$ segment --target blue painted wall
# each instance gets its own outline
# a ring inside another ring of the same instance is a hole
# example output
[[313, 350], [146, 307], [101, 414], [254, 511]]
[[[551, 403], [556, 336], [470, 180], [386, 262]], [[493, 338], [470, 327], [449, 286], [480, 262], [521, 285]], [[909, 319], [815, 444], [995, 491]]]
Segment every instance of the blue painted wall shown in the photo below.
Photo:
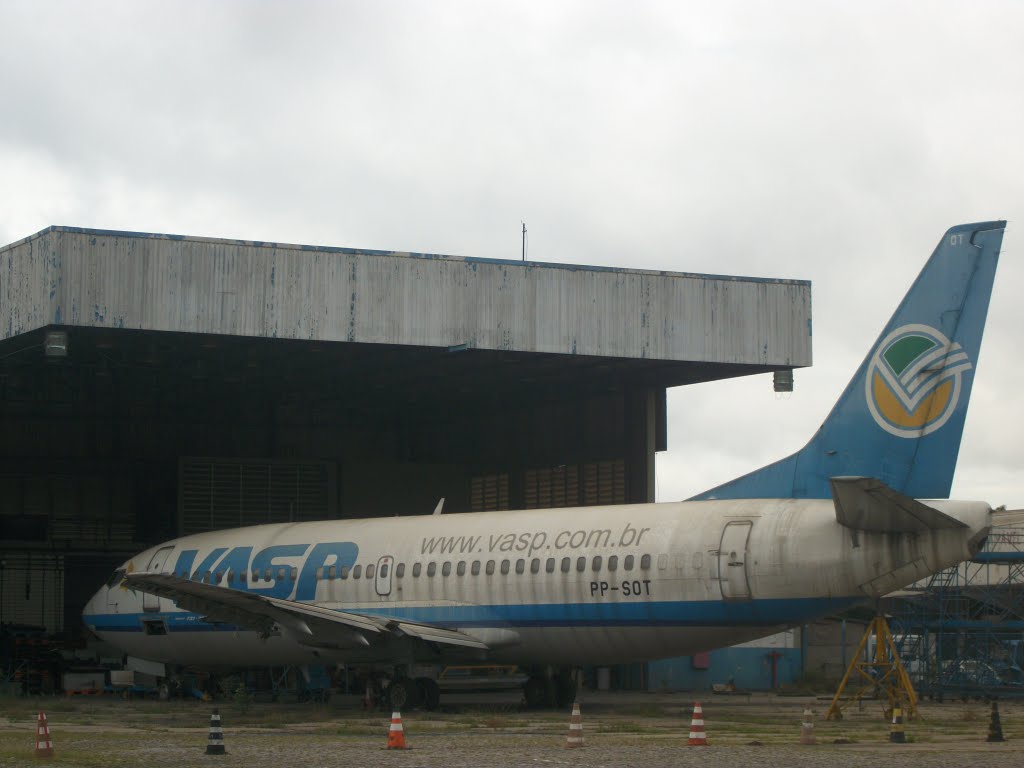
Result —
[[776, 682], [780, 686], [792, 683], [801, 673], [801, 654], [799, 648], [720, 648], [710, 653], [710, 663], [708, 669], [694, 669], [692, 657], [682, 657], [651, 662], [648, 667], [648, 690], [710, 690], [713, 684], [725, 684], [732, 680], [738, 689], [764, 692], [772, 689], [772, 663], [770, 655], [774, 653], [779, 655], [776, 661]]

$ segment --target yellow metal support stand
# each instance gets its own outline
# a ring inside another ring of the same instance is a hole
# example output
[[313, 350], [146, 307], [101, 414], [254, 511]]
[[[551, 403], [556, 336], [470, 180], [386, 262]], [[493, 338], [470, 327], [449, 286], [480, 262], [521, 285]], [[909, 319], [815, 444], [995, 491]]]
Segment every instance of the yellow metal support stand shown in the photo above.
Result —
[[[884, 715], [887, 720], [894, 707], [899, 704], [908, 721], [917, 718], [917, 695], [900, 659], [885, 617], [878, 614], [868, 626], [828, 710], [825, 720], [842, 719], [842, 707], [871, 694], [877, 699], [888, 703]], [[865, 649], [869, 639], [872, 635], [875, 639], [873, 660], [865, 660]], [[840, 699], [848, 685], [853, 686], [859, 685], [843, 703]]]

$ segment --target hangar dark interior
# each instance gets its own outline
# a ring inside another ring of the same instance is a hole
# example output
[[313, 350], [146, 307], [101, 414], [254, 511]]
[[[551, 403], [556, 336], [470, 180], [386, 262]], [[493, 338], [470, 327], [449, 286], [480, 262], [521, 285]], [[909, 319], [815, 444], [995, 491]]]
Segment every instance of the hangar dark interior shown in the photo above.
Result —
[[[665, 447], [664, 384], [687, 377], [684, 365], [473, 350], [457, 350], [80, 328], [67, 330], [67, 357], [46, 357], [43, 330], [0, 344], [0, 454], [0, 534], [9, 553], [35, 551], [40, 566], [56, 555], [63, 557], [67, 627], [104, 574], [139, 549], [183, 532], [271, 521], [429, 513], [443, 496], [447, 512], [649, 500], [647, 435], [640, 431], [650, 423], [656, 450]], [[268, 473], [278, 481], [280, 494], [267, 494]], [[299, 482], [286, 482], [285, 475], [300, 469]], [[191, 477], [199, 464], [204, 477]]]

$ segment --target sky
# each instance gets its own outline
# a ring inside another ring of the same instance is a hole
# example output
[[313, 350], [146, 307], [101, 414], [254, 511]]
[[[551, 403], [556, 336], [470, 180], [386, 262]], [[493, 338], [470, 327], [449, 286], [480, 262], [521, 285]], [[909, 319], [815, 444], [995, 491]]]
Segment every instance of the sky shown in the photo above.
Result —
[[0, 245], [56, 225], [519, 259], [522, 221], [529, 230], [529, 260], [649, 269], [804, 279], [813, 282], [814, 366], [796, 371], [792, 395], [775, 395], [770, 374], [669, 390], [668, 450], [657, 457], [657, 499], [664, 502], [687, 497], [799, 449], [820, 424], [945, 230], [957, 223], [1009, 219], [952, 496], [1024, 508], [1024, 364], [1019, 353], [1024, 303], [1016, 299], [1024, 285], [1024, 93], [1024, 4], [1016, 2], [828, 2], [472, 1], [388, 2], [198, 2], [1, 0], [0, 13]]

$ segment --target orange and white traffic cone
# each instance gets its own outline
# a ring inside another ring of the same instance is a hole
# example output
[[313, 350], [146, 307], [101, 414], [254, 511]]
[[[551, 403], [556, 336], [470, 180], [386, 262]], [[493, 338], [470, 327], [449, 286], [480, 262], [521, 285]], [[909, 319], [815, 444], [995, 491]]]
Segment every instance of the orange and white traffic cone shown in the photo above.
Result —
[[688, 746], [705, 746], [709, 745], [706, 734], [701, 703], [695, 702], [691, 721]]
[[408, 749], [405, 739], [403, 726], [400, 713], [399, 711], [395, 710], [392, 715], [390, 727], [388, 736], [387, 749]]
[[813, 714], [810, 708], [805, 708], [803, 714], [803, 719], [801, 729], [800, 744], [811, 745], [816, 744], [816, 740], [813, 721]]
[[565, 748], [576, 748], [584, 746], [584, 741], [581, 714], [580, 707], [578, 702], [574, 702], [570, 722]]
[[35, 757], [53, 757], [54, 753], [51, 738], [49, 733], [47, 720], [45, 714], [40, 711], [38, 715], [37, 726], [37, 734], [35, 752]]

